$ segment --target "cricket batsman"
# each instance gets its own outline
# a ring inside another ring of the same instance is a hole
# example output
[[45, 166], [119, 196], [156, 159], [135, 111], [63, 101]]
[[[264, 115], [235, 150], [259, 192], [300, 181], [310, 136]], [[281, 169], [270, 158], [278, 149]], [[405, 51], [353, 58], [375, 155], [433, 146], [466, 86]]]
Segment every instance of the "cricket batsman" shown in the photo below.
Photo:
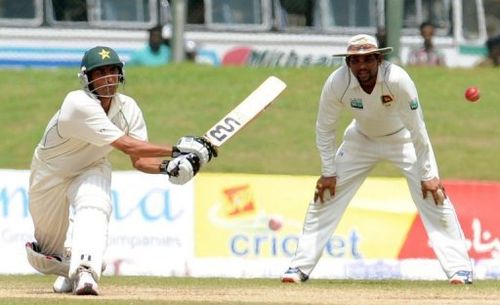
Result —
[[[50, 120], [33, 154], [29, 186], [29, 209], [33, 220], [35, 242], [26, 243], [27, 258], [30, 264], [41, 273], [59, 275], [53, 287], [55, 292], [73, 293], [79, 295], [99, 295], [98, 284], [103, 268], [103, 257], [107, 243], [108, 225], [111, 212], [111, 165], [106, 157], [115, 148], [128, 155], [134, 168], [148, 174], [166, 174], [172, 184], [184, 184], [194, 177], [201, 167], [217, 155], [217, 150], [202, 137], [182, 137], [175, 146], [149, 143], [146, 125], [141, 111], [134, 99], [117, 91], [119, 84], [124, 82], [123, 63], [113, 49], [103, 46], [97, 46], [86, 51], [82, 58], [79, 76], [82, 88], [67, 94], [59, 109]], [[68, 230], [71, 218], [73, 230]]]

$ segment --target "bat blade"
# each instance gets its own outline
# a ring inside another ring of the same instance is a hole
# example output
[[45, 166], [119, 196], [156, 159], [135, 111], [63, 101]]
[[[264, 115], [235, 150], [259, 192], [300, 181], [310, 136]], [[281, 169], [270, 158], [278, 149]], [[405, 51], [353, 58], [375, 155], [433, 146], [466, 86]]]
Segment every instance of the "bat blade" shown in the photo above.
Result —
[[277, 99], [278, 96], [283, 92], [287, 85], [281, 80], [274, 76], [270, 76], [256, 89], [246, 98], [211, 128], [205, 133], [204, 137], [210, 141], [214, 146], [218, 147], [222, 146], [225, 142], [231, 138], [250, 122], [260, 114]]

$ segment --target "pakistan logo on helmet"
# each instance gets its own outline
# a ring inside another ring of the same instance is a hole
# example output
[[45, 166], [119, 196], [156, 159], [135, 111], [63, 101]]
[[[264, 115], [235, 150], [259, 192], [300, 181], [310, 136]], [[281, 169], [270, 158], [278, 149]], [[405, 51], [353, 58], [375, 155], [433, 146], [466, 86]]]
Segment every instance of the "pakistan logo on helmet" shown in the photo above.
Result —
[[98, 46], [93, 48], [86, 51], [82, 59], [81, 66], [81, 72], [87, 72], [99, 67], [110, 65], [115, 65], [121, 68], [123, 67], [123, 63], [118, 56], [116, 52], [112, 49], [108, 47]]

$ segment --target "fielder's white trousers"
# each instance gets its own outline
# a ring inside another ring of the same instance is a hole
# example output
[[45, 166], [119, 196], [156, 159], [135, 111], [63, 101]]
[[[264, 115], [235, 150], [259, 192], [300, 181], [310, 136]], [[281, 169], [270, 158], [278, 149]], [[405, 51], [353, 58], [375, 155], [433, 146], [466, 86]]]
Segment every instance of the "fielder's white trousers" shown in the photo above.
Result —
[[[416, 156], [409, 132], [405, 129], [393, 135], [377, 138], [370, 138], [358, 132], [352, 124], [345, 132], [343, 144], [339, 147], [336, 157], [337, 175], [336, 195], [323, 203], [315, 202], [310, 203], [306, 215], [302, 234], [299, 240], [296, 252], [289, 267], [297, 267], [306, 274], [310, 274], [318, 262], [329, 239], [334, 232], [345, 210], [359, 188], [373, 167], [379, 162], [385, 160], [398, 167], [406, 178], [412, 198], [416, 206], [435, 253], [444, 271], [449, 278], [458, 270], [472, 271], [471, 262], [467, 252], [465, 240], [453, 206], [450, 200], [446, 199], [443, 205], [436, 206], [430, 193], [424, 201], [421, 190], [421, 181], [416, 162]], [[433, 162], [435, 163], [434, 157], [432, 153]]]
[[[29, 194], [30, 198], [29, 210], [33, 220], [35, 238], [40, 247], [43, 254], [64, 257], [65, 253], [65, 247], [71, 246], [71, 259], [68, 277], [73, 276], [80, 265], [91, 267], [97, 280], [100, 276], [104, 252], [106, 247], [108, 230], [109, 217], [111, 213], [111, 165], [104, 159], [89, 167], [76, 175], [67, 177], [54, 172], [34, 156], [32, 163]], [[73, 219], [72, 230], [68, 230], [71, 218]], [[70, 215], [70, 205], [73, 210], [74, 215]]]

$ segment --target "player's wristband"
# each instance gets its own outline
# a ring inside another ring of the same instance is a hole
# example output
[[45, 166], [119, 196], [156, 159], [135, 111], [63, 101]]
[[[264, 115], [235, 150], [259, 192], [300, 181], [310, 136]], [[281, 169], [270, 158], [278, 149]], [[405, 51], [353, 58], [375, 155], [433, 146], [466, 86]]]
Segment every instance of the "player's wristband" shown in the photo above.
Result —
[[163, 160], [159, 167], [160, 173], [163, 174], [168, 175], [167, 169], [169, 162], [169, 160]]

